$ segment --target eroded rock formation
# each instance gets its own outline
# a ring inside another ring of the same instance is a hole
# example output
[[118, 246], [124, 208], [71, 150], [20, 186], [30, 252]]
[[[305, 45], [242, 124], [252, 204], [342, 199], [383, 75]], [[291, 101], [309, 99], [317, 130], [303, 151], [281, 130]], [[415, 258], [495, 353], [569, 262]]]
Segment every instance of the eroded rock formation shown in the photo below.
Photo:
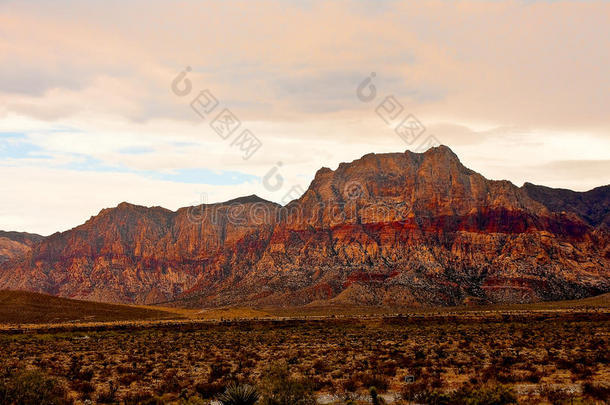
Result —
[[148, 208], [122, 203], [117, 208], [107, 209], [77, 228], [45, 238], [17, 260], [5, 263], [0, 273], [0, 288], [17, 288], [102, 301], [147, 303], [172, 301], [179, 305], [208, 306], [235, 304], [268, 305], [302, 305], [318, 302], [376, 305], [451, 305], [472, 302], [518, 302], [578, 298], [610, 291], [609, 186], [584, 194], [529, 185], [520, 188], [507, 181], [492, 181], [463, 166], [449, 147], [441, 146], [422, 153], [369, 154], [353, 162], [340, 164], [336, 170], [320, 169], [305, 194], [285, 207], [252, 196], [217, 204], [184, 208], [174, 212], [158, 207]]

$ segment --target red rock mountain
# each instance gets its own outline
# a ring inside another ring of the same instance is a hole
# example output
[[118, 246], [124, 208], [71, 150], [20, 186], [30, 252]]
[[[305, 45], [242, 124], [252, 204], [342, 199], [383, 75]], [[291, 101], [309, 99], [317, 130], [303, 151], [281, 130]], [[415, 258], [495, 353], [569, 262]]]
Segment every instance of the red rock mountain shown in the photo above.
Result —
[[117, 208], [105, 209], [78, 228], [48, 236], [19, 258], [3, 264], [0, 273], [0, 288], [22, 289], [100, 301], [148, 303], [170, 301], [177, 305], [210, 306], [237, 304], [264, 305], [301, 305], [317, 302], [375, 305], [452, 305], [470, 302], [522, 302], [578, 298], [610, 291], [610, 229], [608, 225], [610, 186], [580, 193], [527, 184], [520, 188], [507, 181], [492, 181], [463, 166], [451, 149], [442, 146], [420, 153], [369, 154], [353, 162], [340, 164], [336, 170], [320, 169], [305, 194], [285, 207], [251, 196], [223, 203], [184, 208], [174, 212], [158, 207], [149, 208], [122, 203]]
[[12, 232], [0, 231], [0, 263], [14, 259], [30, 251], [32, 245], [39, 242], [44, 238], [40, 235], [21, 232]]

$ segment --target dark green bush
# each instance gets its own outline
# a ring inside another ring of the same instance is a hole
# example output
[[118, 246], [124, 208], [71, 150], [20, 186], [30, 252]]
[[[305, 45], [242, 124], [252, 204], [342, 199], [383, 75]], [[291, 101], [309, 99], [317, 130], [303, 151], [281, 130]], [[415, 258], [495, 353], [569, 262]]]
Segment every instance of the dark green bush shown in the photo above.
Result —
[[212, 398], [218, 394], [223, 392], [225, 389], [225, 385], [220, 382], [215, 382], [211, 383], [203, 381], [195, 384], [195, 390], [203, 399], [208, 399]]
[[370, 387], [369, 389], [369, 393], [371, 397], [371, 403], [374, 405], [385, 405], [385, 403], [384, 399], [378, 396], [377, 389], [374, 387]]
[[583, 384], [583, 394], [602, 401], [610, 399], [610, 384], [606, 383], [595, 383], [588, 381]]
[[499, 384], [494, 384], [481, 387], [465, 387], [451, 394], [451, 399], [453, 404], [476, 405], [504, 405], [517, 403], [517, 398], [514, 392], [507, 386]]
[[222, 362], [217, 362], [210, 365], [210, 372], [208, 382], [212, 383], [213, 382], [229, 375], [231, 370], [229, 365]]
[[316, 403], [312, 385], [307, 381], [294, 378], [290, 376], [290, 373], [286, 362], [279, 362], [273, 364], [267, 368], [261, 380], [261, 389], [262, 393], [261, 402], [262, 405], [313, 405]]
[[54, 378], [49, 377], [39, 371], [28, 371], [15, 374], [9, 374], [0, 380], [0, 403], [5, 404], [32, 405], [57, 405], [70, 404], [73, 402], [68, 398], [66, 389], [59, 381]]

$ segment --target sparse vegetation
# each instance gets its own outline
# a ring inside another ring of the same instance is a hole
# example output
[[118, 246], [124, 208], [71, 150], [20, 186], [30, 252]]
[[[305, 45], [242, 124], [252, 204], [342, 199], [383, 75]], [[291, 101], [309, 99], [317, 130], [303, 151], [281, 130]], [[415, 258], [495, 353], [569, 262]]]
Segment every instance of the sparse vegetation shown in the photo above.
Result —
[[262, 405], [312, 405], [316, 403], [314, 393], [311, 382], [303, 378], [296, 378], [291, 375], [288, 363], [281, 361], [272, 364], [264, 370], [264, 374], [261, 380], [262, 393], [263, 393], [261, 401]]
[[68, 397], [66, 389], [61, 382], [54, 378], [49, 377], [39, 371], [24, 371], [16, 372], [5, 373], [0, 382], [0, 403], [5, 404], [32, 405], [56, 405], [71, 404], [72, 402]]
[[34, 370], [1, 373], [0, 403], [20, 403], [10, 399], [24, 394], [16, 380], [32, 385], [35, 380], [37, 388], [27, 392], [38, 402], [43, 398], [51, 405], [90, 400], [94, 403], [205, 404], [216, 398], [225, 404], [248, 403], [247, 384], [260, 395], [257, 405], [312, 404], [321, 397], [332, 398], [333, 404], [392, 403], [428, 403], [433, 404], [600, 403], [608, 398], [610, 369], [609, 339], [610, 315], [604, 311], [572, 312], [568, 311], [544, 313], [534, 311], [509, 314], [446, 314], [386, 317], [331, 318], [322, 320], [270, 320], [169, 325], [152, 327], [110, 326], [83, 330], [77, 326], [47, 333], [0, 333], [0, 363], [8, 370]]

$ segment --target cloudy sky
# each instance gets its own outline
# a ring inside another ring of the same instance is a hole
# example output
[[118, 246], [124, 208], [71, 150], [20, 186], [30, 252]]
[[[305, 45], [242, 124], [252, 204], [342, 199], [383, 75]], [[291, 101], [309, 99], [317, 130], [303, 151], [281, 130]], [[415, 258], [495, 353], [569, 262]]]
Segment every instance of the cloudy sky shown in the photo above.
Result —
[[[73, 228], [101, 210], [124, 201], [150, 206], [159, 205], [172, 209], [205, 201], [214, 202], [254, 193], [280, 203], [299, 196], [322, 165], [332, 168], [370, 152], [421, 150], [435, 141], [450, 146], [467, 166], [490, 178], [585, 190], [610, 182], [610, 2], [562, 1], [295, 1], [11, 1], [1, 0], [0, 13], [0, 229], [48, 233]], [[394, 129], [408, 116], [420, 122], [400, 137]]]

